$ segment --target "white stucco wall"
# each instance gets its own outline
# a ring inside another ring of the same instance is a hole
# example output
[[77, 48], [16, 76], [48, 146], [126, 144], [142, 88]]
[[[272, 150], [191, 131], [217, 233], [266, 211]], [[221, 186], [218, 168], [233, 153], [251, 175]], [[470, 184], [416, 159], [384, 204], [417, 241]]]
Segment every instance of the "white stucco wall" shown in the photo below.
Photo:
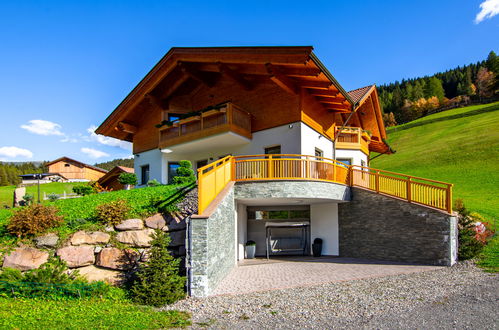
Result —
[[139, 187], [141, 184], [141, 167], [145, 165], [149, 165], [149, 176], [150, 180], [155, 179], [164, 184], [168, 183], [167, 182], [166, 167], [166, 159], [165, 154], [158, 149], [154, 149], [140, 153], [135, 155], [134, 160], [134, 169], [136, 174], [139, 181]]
[[247, 240], [247, 214], [246, 205], [238, 203], [236, 207], [237, 213], [236, 218], [237, 224], [236, 229], [237, 227], [237, 242], [236, 240], [237, 248], [237, 260], [243, 260], [245, 257], [245, 244]]
[[323, 241], [322, 255], [339, 255], [339, 245], [338, 222], [338, 203], [322, 203], [320, 204], [314, 204], [310, 205], [311, 219], [311, 242], [312, 244], [315, 238], [321, 238]]
[[323, 157], [332, 158], [332, 153], [333, 143], [327, 138], [321, 134], [311, 128], [305, 124], [300, 123], [301, 137], [301, 142], [300, 140], [301, 147], [301, 151], [298, 153], [305, 155], [315, 155], [315, 147], [323, 151]]
[[365, 164], [365, 166], [368, 166], [368, 156], [361, 151], [359, 150], [351, 150], [337, 149], [336, 152], [336, 159], [340, 160], [345, 158], [352, 159], [352, 165], [361, 165], [361, 160], [364, 160]]

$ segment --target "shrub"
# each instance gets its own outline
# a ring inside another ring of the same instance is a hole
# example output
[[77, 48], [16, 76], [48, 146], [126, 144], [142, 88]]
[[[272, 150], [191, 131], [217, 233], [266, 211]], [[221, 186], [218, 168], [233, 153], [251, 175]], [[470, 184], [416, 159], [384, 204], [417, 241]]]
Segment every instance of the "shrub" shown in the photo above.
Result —
[[24, 237], [37, 234], [62, 224], [63, 218], [57, 214], [59, 210], [54, 206], [48, 206], [37, 204], [16, 210], [11, 217], [7, 226], [7, 230], [13, 235], [20, 237]]
[[96, 216], [98, 220], [105, 224], [110, 225], [115, 225], [121, 223], [125, 218], [128, 214], [130, 210], [128, 203], [125, 200], [119, 199], [114, 201], [113, 201], [97, 206], [96, 211]]
[[126, 185], [136, 185], [138, 182], [137, 176], [133, 173], [121, 173], [119, 176], [118, 180], [121, 184]]
[[466, 208], [462, 200], [457, 198], [454, 209], [458, 212], [458, 231], [459, 229], [458, 237], [459, 241], [458, 254], [458, 259], [464, 260], [471, 259], [475, 257], [480, 253], [484, 246], [481, 242], [476, 239], [475, 220], [470, 216], [470, 212]]
[[32, 270], [22, 273], [19, 270], [7, 268], [0, 274], [0, 296], [7, 297], [21, 297], [32, 298], [36, 297], [53, 298], [69, 298], [118, 296], [111, 286], [103, 282], [88, 283], [84, 278], [80, 277], [78, 271], [68, 272], [66, 263], [57, 257], [51, 257], [48, 261], [37, 269]]
[[112, 187], [111, 189], [103, 187], [96, 181], [92, 181], [88, 183], [92, 188], [95, 193], [108, 192], [112, 191]]
[[131, 291], [132, 297], [135, 302], [148, 305], [159, 306], [172, 303], [185, 297], [184, 287], [185, 285], [185, 277], [179, 275], [179, 266], [180, 260], [173, 258], [168, 249], [170, 242], [170, 238], [167, 233], [160, 230], [156, 230], [149, 254], [149, 260], [142, 264], [136, 274], [136, 279], [132, 284]]
[[27, 194], [22, 197], [23, 199], [26, 204], [26, 205], [30, 205], [34, 199], [34, 195], [32, 194]]
[[178, 175], [173, 178], [173, 182], [176, 184], [188, 184], [193, 182], [197, 179], [196, 178], [192, 169], [192, 165], [190, 161], [186, 160], [183, 160], [179, 162], [180, 167], [176, 170], [177, 174]]
[[155, 179], [151, 180], [149, 180], [147, 184], [147, 186], [152, 187], [156, 187], [161, 185], [161, 183]]
[[52, 193], [50, 194], [47, 195], [47, 196], [49, 200], [50, 201], [52, 202], [58, 200], [60, 198], [58, 194]]
[[77, 185], [72, 188], [73, 192], [77, 194], [82, 196], [89, 195], [93, 193], [94, 193], [94, 189], [89, 185]]

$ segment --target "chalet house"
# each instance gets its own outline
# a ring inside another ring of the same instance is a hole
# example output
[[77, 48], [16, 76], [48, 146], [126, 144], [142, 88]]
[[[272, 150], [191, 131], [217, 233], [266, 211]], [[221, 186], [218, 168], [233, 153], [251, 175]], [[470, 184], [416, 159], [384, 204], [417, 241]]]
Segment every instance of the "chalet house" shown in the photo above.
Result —
[[53, 173], [59, 174], [67, 180], [65, 181], [74, 182], [79, 182], [96, 181], [108, 172], [103, 169], [90, 165], [86, 164], [70, 158], [66, 157], [62, 157], [48, 163], [47, 162], [48, 172]]
[[125, 188], [124, 185], [119, 182], [119, 178], [120, 174], [125, 173], [134, 173], [134, 169], [132, 168], [125, 167], [121, 166], [116, 166], [108, 172], [97, 181], [102, 187], [111, 190], [115, 191], [118, 190], [122, 190]]
[[312, 52], [312, 47], [226, 47], [222, 48], [172, 48], [97, 129], [97, 133], [134, 143], [135, 171], [142, 186], [152, 178], [167, 184], [174, 176], [180, 160], [190, 160], [198, 172], [198, 212], [188, 219], [186, 253], [190, 295], [205, 296], [213, 292], [220, 281], [245, 257], [245, 243], [249, 240], [256, 241], [256, 255], [271, 257], [282, 254], [311, 254], [313, 240], [320, 237], [323, 241], [322, 253], [326, 255], [446, 265], [452, 265], [456, 259], [456, 220], [451, 213], [451, 184], [369, 168], [369, 158], [374, 153], [391, 153], [382, 119], [382, 113], [375, 86], [368, 86], [347, 92]]

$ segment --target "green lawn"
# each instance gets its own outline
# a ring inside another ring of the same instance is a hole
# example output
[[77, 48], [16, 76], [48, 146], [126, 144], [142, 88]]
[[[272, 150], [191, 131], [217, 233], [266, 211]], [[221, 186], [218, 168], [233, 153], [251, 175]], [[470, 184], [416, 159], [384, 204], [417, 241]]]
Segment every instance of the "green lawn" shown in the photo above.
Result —
[[0, 329], [111, 329], [160, 329], [176, 327], [184, 327], [190, 324], [189, 317], [186, 313], [174, 311], [159, 311], [151, 307], [139, 306], [126, 302], [93, 299], [67, 300], [58, 301], [50, 300], [24, 299], [0, 298]]
[[[40, 185], [41, 198], [42, 200], [44, 191], [47, 195], [51, 193], [59, 194], [63, 194], [64, 190], [67, 193], [72, 193], [72, 188], [76, 183], [49, 183], [45, 184]], [[0, 206], [5, 205], [11, 207], [13, 203], [13, 193], [16, 186], [0, 186]], [[26, 187], [27, 194], [31, 194], [37, 198], [37, 185]]]
[[421, 177], [453, 183], [454, 199], [462, 198], [468, 209], [479, 213], [492, 222], [497, 221], [499, 212], [499, 102], [490, 104], [454, 109], [428, 116], [409, 123], [388, 129], [388, 142], [397, 152], [391, 155], [382, 155], [371, 162], [371, 167], [383, 169]]

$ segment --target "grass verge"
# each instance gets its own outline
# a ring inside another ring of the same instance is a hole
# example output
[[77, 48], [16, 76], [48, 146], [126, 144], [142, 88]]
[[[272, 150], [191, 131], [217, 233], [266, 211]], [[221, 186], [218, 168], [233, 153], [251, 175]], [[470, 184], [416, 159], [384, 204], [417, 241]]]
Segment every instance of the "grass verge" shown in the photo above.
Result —
[[190, 324], [189, 315], [185, 313], [176, 311], [160, 311], [151, 307], [134, 305], [128, 302], [120, 302], [96, 299], [86, 299], [66, 301], [60, 301], [36, 299], [18, 299], [0, 298], [0, 328], [19, 329], [109, 329], [159, 329], [177, 327], [184, 327]]

